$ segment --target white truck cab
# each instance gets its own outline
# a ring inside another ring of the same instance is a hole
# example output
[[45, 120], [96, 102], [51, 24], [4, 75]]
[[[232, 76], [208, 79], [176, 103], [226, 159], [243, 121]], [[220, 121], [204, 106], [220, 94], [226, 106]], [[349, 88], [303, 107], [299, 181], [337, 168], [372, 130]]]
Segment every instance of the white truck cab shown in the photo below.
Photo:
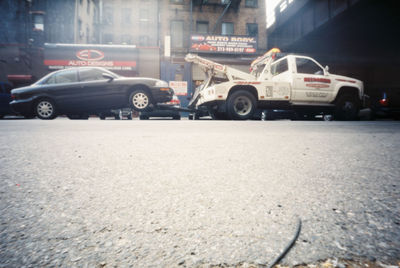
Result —
[[335, 114], [336, 119], [351, 120], [357, 117], [364, 93], [363, 83], [356, 79], [348, 77], [330, 74], [327, 67], [323, 68], [318, 62], [309, 57], [298, 55], [287, 55], [279, 58], [280, 50], [273, 49], [251, 63], [252, 70], [250, 74], [208, 60], [195, 55], [188, 54], [186, 60], [200, 65], [209, 77], [204, 84], [197, 89], [189, 105], [207, 107], [208, 111], [214, 118], [251, 119], [256, 109], [292, 109], [300, 113], [310, 113], [318, 114], [322, 112]]

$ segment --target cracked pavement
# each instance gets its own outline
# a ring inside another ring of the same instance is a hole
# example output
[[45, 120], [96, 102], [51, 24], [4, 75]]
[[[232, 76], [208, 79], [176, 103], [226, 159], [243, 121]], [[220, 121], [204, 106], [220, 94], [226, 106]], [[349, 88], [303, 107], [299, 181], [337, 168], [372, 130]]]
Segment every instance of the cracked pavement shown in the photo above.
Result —
[[219, 265], [231, 266], [249, 264], [265, 266], [277, 256], [294, 235], [297, 216], [303, 220], [301, 234], [295, 245], [281, 263], [290, 266], [332, 258], [354, 259], [358, 258], [395, 264], [400, 258], [400, 123], [393, 121], [370, 122], [246, 121], [169, 121], [163, 120], [141, 121], [102, 121], [91, 118], [88, 122], [62, 119], [51, 121], [29, 120], [0, 120], [0, 267], [36, 267], [40, 266], [71, 267], [189, 267]]

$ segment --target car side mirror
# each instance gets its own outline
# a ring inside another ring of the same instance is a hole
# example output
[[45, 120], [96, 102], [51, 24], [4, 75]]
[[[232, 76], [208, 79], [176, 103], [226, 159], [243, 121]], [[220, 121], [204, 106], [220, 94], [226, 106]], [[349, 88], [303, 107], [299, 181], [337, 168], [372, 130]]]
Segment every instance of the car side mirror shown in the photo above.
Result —
[[329, 72], [329, 66], [326, 65], [324, 69], [328, 74]]
[[109, 80], [110, 83], [114, 78], [114, 77], [109, 74], [105, 73], [102, 73], [102, 76], [107, 79]]

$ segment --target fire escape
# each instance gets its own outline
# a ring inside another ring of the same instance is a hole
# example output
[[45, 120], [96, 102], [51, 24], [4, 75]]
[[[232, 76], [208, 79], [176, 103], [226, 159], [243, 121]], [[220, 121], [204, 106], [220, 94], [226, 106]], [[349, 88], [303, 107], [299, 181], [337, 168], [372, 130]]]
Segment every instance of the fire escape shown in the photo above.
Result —
[[203, 6], [213, 6], [215, 10], [216, 9], [219, 8], [223, 8], [222, 12], [218, 18], [211, 32], [211, 34], [215, 34], [216, 31], [223, 18], [227, 11], [231, 8], [234, 12], [238, 12], [239, 7], [241, 2], [241, 0], [192, 0], [191, 3], [191, 12], [190, 17], [191, 15], [191, 20], [192, 22], [192, 17], [193, 7], [199, 7], [200, 11], [201, 11]]

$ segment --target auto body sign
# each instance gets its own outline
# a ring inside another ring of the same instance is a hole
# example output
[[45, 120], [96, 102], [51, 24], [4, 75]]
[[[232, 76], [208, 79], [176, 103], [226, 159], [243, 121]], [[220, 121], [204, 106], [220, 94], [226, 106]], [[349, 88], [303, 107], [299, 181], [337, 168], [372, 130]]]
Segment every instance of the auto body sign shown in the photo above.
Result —
[[249, 36], [237, 36], [203, 35], [191, 35], [191, 46], [190, 51], [193, 52], [221, 53], [228, 54], [253, 54], [257, 52], [257, 38]]
[[44, 65], [48, 66], [51, 69], [61, 69], [71, 67], [83, 67], [87, 66], [96, 67], [103, 67], [112, 70], [136, 70], [137, 60], [138, 56], [136, 46], [102, 45], [92, 45], [58, 44], [45, 44], [44, 61]]

